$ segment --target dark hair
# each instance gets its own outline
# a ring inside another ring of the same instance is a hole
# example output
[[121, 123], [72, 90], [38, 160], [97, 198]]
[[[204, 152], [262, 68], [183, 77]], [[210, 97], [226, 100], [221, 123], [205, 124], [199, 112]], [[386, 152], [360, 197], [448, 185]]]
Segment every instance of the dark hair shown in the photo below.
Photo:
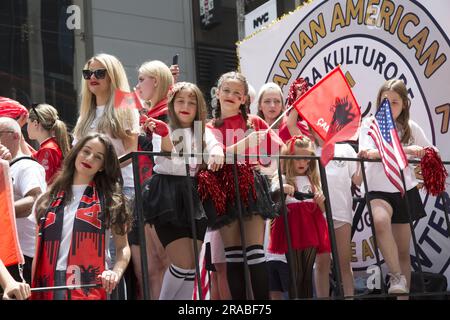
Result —
[[56, 178], [47, 191], [38, 201], [36, 208], [37, 221], [44, 215], [52, 199], [56, 198], [57, 194], [61, 191], [65, 191], [65, 196], [63, 200], [63, 206], [73, 197], [72, 188], [75, 171], [75, 162], [78, 155], [87, 142], [94, 139], [98, 139], [105, 147], [104, 162], [104, 168], [96, 173], [93, 180], [100, 195], [104, 197], [105, 203], [104, 208], [106, 216], [106, 228], [112, 227], [115, 233], [124, 235], [128, 230], [131, 224], [131, 215], [127, 207], [125, 198], [122, 190], [123, 180], [117, 155], [110, 139], [105, 135], [101, 133], [91, 133], [86, 136], [75, 145], [69, 152], [64, 160], [62, 169], [58, 174]]
[[[230, 80], [234, 80], [234, 79], [239, 81], [243, 84], [244, 88], [244, 96], [248, 95], [248, 83], [244, 75], [240, 73], [235, 71], [231, 71], [224, 74], [219, 78], [217, 86], [218, 91], [220, 89], [224, 81]], [[219, 99], [217, 99], [217, 104], [214, 110], [213, 116], [214, 116], [213, 122], [213, 126], [217, 128], [223, 125], [223, 120], [221, 117], [221, 108]], [[247, 128], [251, 128], [253, 126], [249, 120], [247, 110], [245, 103], [240, 105], [240, 111], [242, 116], [247, 124]]]

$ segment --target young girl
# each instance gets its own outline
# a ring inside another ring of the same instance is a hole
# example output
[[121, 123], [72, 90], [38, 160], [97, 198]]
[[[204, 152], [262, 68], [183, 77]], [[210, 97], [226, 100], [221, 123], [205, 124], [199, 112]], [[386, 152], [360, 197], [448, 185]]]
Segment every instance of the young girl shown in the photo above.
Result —
[[[71, 299], [80, 300], [106, 299], [106, 293], [111, 293], [118, 283], [126, 268], [130, 258], [130, 253], [126, 233], [129, 227], [131, 217], [126, 207], [122, 187], [122, 179], [117, 155], [108, 137], [98, 133], [91, 133], [80, 140], [69, 153], [64, 162], [63, 169], [49, 189], [36, 203], [35, 208], [36, 218], [38, 222], [38, 234], [36, 248], [36, 255], [34, 260], [33, 287], [38, 287], [94, 284], [100, 281], [103, 288], [81, 289], [71, 291]], [[116, 261], [112, 269], [107, 271], [105, 257], [108, 247], [109, 233], [112, 233], [116, 250]], [[33, 294], [33, 299], [48, 299], [63, 300], [68, 298], [66, 290], [41, 292]]]
[[[321, 190], [317, 161], [306, 159], [283, 159], [282, 164], [283, 193], [287, 194], [286, 201], [289, 227], [293, 252], [294, 265], [297, 290], [300, 298], [312, 298], [312, 273], [315, 256], [328, 255], [331, 251], [330, 247], [327, 224], [323, 213], [325, 209], [324, 203], [325, 199]], [[274, 253], [287, 253], [288, 249], [283, 218], [280, 214], [272, 223], [268, 251]], [[282, 151], [282, 155], [312, 156], [316, 154], [313, 142], [305, 136], [294, 136], [287, 142], [286, 146]], [[295, 191], [314, 194], [314, 199], [298, 200], [293, 196]], [[272, 184], [272, 191], [276, 193], [280, 188], [279, 175], [275, 175]], [[321, 281], [329, 281], [327, 273]]]
[[[176, 70], [171, 71], [163, 62], [156, 60], [144, 62], [138, 69], [138, 82], [136, 86], [136, 91], [140, 98], [145, 101], [144, 107], [141, 112], [143, 119], [150, 117], [168, 123], [168, 97], [169, 89], [173, 86], [174, 80], [173, 76], [178, 75], [179, 69], [175, 64]], [[150, 224], [145, 224], [145, 234], [147, 254], [150, 295], [152, 299], [159, 299], [164, 274], [169, 265], [169, 261], [164, 249], [159, 240], [154, 229]], [[143, 285], [141, 263], [141, 256], [139, 244], [137, 217], [135, 216], [132, 230], [129, 235], [129, 240], [131, 247], [133, 267], [134, 273], [137, 279], [139, 292], [139, 296], [143, 298]], [[146, 151], [161, 150], [161, 137], [151, 131], [143, 132], [138, 138], [138, 150]], [[153, 156], [141, 155], [139, 158], [140, 178], [142, 183], [146, 180], [150, 178], [153, 172], [154, 160]]]
[[[164, 276], [160, 300], [186, 300], [192, 298], [195, 270], [195, 260], [193, 248], [190, 209], [190, 201], [193, 204], [197, 243], [199, 249], [203, 241], [207, 225], [205, 212], [199, 198], [195, 176], [202, 162], [193, 157], [188, 160], [191, 180], [186, 179], [186, 159], [182, 157], [175, 157], [169, 158], [156, 155], [154, 173], [144, 186], [143, 196], [146, 221], [154, 225], [158, 237], [165, 249], [171, 263]], [[223, 149], [209, 129], [205, 129], [206, 105], [202, 93], [195, 84], [184, 82], [179, 82], [174, 87], [168, 105], [168, 109], [170, 124], [170, 135], [163, 122], [150, 118], [146, 123], [147, 128], [162, 136], [162, 151], [172, 152], [172, 138], [177, 152], [190, 153], [201, 153], [203, 149], [209, 154], [208, 165], [211, 170], [215, 171], [221, 167], [223, 162]]]
[[[279, 86], [272, 82], [270, 82], [263, 85], [259, 91], [257, 101], [258, 111], [257, 115], [265, 121], [270, 126], [274, 124], [273, 129], [278, 129], [285, 119], [279, 119], [279, 118], [285, 109], [284, 101], [282, 92]], [[276, 120], [278, 122], [273, 124]]]
[[[388, 293], [409, 293], [411, 271], [410, 250], [411, 233], [408, 215], [410, 214], [413, 222], [426, 215], [417, 187], [418, 183], [412, 169], [408, 166], [404, 171], [407, 199], [409, 203], [409, 214], [405, 205], [405, 200], [387, 177], [381, 162], [369, 162], [365, 164], [367, 176], [368, 190], [368, 196], [372, 210], [378, 246], [388, 267], [390, 276]], [[418, 124], [411, 120], [409, 111], [411, 103], [409, 98], [407, 89], [403, 81], [395, 79], [384, 82], [378, 93], [376, 104], [378, 107], [385, 98], [389, 100], [397, 131], [405, 153], [410, 157], [421, 158], [425, 153], [424, 147], [431, 146], [431, 144]], [[371, 159], [379, 159], [380, 155], [375, 143], [368, 134], [370, 125], [373, 118], [369, 117], [362, 124], [359, 142], [360, 157]]]
[[[249, 267], [254, 299], [268, 299], [268, 277], [265, 261], [263, 244], [264, 236], [264, 219], [270, 218], [274, 216], [273, 204], [269, 196], [268, 182], [257, 170], [258, 163], [255, 158], [246, 159], [240, 156], [238, 170], [240, 196], [242, 201], [243, 220], [246, 240], [246, 251], [244, 252], [238, 221], [238, 209], [235, 194], [232, 165], [227, 165], [213, 177], [207, 178], [207, 180], [215, 179], [216, 183], [210, 183], [223, 192], [208, 195], [201, 194], [204, 206], [210, 218], [209, 223], [213, 229], [220, 229], [225, 251], [229, 289], [233, 299], [246, 299], [243, 257], [245, 253]], [[247, 114], [245, 105], [245, 101], [248, 90], [248, 85], [244, 76], [236, 72], [230, 72], [220, 76], [217, 93], [218, 103], [213, 121], [208, 125], [214, 132], [218, 140], [224, 144], [226, 152], [241, 155], [265, 152], [271, 154], [280, 145], [272, 146], [272, 140], [276, 141], [274, 137], [263, 130], [268, 128], [267, 124], [259, 117]], [[263, 150], [257, 146], [259, 138], [267, 140], [267, 149]], [[256, 131], [244, 138], [244, 132], [250, 129]]]
[[65, 123], [59, 119], [58, 112], [53, 106], [46, 104], [40, 104], [30, 109], [27, 128], [29, 138], [38, 141], [40, 145], [39, 150], [34, 153], [33, 157], [45, 168], [47, 185], [50, 185], [56, 173], [61, 167], [63, 158], [66, 156], [70, 148], [69, 140]]

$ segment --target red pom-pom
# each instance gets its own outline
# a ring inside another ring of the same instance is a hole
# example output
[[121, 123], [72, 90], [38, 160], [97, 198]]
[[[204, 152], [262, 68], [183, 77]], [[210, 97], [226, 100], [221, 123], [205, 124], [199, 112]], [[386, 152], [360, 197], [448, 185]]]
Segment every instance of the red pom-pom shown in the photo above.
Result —
[[[213, 172], [208, 170], [203, 170], [198, 173], [198, 191], [202, 202], [211, 197], [214, 204], [216, 211], [219, 216], [225, 213], [227, 203], [231, 204], [235, 203], [235, 185], [232, 165], [225, 165], [222, 169], [217, 172]], [[245, 207], [248, 207], [248, 199], [250, 192], [252, 192], [252, 196], [256, 201], [256, 191], [254, 185], [254, 180], [253, 171], [250, 165], [246, 164], [237, 164], [238, 177], [238, 181], [240, 196]]]
[[198, 174], [198, 191], [200, 198], [202, 202], [209, 198], [211, 198], [215, 207], [217, 214], [221, 215], [225, 213], [226, 205], [226, 196], [221, 187], [219, 181], [216, 176], [212, 171], [206, 170], [201, 170]]
[[448, 175], [448, 173], [442, 162], [440, 157], [434, 148], [430, 147], [425, 147], [425, 154], [422, 158], [420, 163], [421, 167], [422, 174], [424, 181], [424, 187], [431, 195], [436, 196], [445, 190], [446, 179]]

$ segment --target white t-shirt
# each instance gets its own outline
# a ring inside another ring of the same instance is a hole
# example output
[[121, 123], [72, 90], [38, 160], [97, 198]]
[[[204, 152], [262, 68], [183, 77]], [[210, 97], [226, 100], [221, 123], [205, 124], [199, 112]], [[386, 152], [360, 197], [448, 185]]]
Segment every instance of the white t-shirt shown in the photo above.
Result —
[[[381, 162], [367, 162], [365, 164], [368, 186], [368, 191], [399, 192], [399, 191], [389, 180], [386, 175]], [[409, 119], [409, 125], [411, 129], [411, 136], [410, 140], [407, 144], [403, 144], [403, 146], [417, 145], [423, 147], [432, 146], [421, 128], [413, 121]], [[373, 117], [365, 118], [360, 131], [359, 144], [359, 150], [377, 149], [374, 141], [368, 134]], [[405, 181], [407, 190], [410, 190], [418, 184], [414, 174], [414, 170], [410, 164], [409, 166], [405, 168], [404, 173]], [[399, 133], [399, 137], [401, 140], [401, 136]]]
[[264, 242], [264, 249], [265, 253], [266, 261], [280, 261], [286, 263], [287, 263], [287, 259], [285, 254], [282, 254], [272, 253], [268, 251], [268, 247], [270, 235], [270, 228], [271, 220], [269, 219], [267, 220], [266, 221], [265, 231]]
[[[172, 157], [171, 159], [161, 156], [155, 156], [155, 164], [154, 169], [155, 173], [172, 175], [185, 176], [186, 174], [186, 163], [184, 157]], [[182, 151], [185, 153], [202, 153], [202, 141], [195, 141], [193, 132], [192, 132], [191, 128], [184, 128], [171, 132], [171, 136], [174, 140], [178, 140], [182, 136], [184, 141], [175, 147], [177, 152]], [[205, 132], [204, 136], [205, 142], [205, 152], [209, 154], [223, 154], [223, 150], [221, 144], [216, 139], [214, 135], [209, 128], [205, 128]], [[198, 159], [195, 157], [189, 157], [189, 165], [191, 170], [190, 175], [194, 177], [197, 172], [202, 159]], [[153, 145], [155, 152], [159, 152], [161, 148], [156, 149], [158, 146]]]
[[[45, 169], [36, 161], [29, 159], [24, 159], [16, 162], [10, 167], [10, 171], [13, 181], [14, 200], [16, 201], [23, 198], [30, 190], [39, 187], [43, 193], [46, 191]], [[29, 257], [34, 257], [35, 250], [36, 224], [30, 209], [30, 214], [26, 217], [20, 218], [16, 218], [19, 241], [23, 254]]]
[[[352, 184], [351, 179], [357, 168], [357, 163], [354, 161], [345, 161], [331, 160], [326, 167], [326, 173], [333, 219], [345, 222], [352, 223], [353, 219], [351, 184]], [[334, 157], [356, 158], [357, 154], [349, 144], [335, 144]], [[316, 152], [317, 156], [321, 154], [322, 148], [318, 148]]]
[[[132, 162], [126, 166], [121, 168], [121, 170], [124, 182], [124, 187], [134, 187], [134, 184]], [[118, 156], [119, 157], [125, 154], [125, 148], [122, 140], [118, 138], [114, 138], [107, 133], [113, 145]], [[104, 112], [105, 106], [96, 106], [96, 115], [90, 127], [90, 131], [97, 131], [98, 124]], [[133, 127], [124, 127], [124, 130], [129, 130], [133, 132], [139, 132], [140, 129], [139, 124], [139, 112], [135, 109], [133, 109]]]

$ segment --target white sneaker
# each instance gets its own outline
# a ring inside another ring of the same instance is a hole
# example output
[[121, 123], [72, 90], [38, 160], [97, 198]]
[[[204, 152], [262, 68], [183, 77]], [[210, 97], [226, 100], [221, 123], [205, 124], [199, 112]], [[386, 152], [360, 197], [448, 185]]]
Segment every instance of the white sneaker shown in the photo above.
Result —
[[388, 275], [390, 276], [388, 294], [396, 294], [409, 293], [409, 290], [407, 286], [407, 282], [405, 276], [399, 273], [395, 274], [389, 273]]

